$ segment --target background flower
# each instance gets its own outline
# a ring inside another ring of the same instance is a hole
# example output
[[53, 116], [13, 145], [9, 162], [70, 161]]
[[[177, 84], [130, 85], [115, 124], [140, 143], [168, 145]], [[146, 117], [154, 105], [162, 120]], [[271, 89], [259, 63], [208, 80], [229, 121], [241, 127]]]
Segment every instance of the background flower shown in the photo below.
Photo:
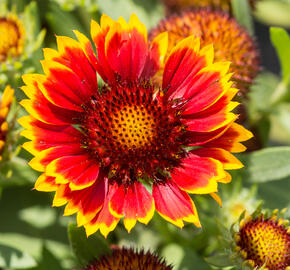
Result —
[[[209, 44], [214, 44], [215, 56], [215, 61], [231, 61], [230, 72], [234, 73], [232, 78], [235, 83], [235, 86], [240, 90], [238, 94], [239, 95], [245, 96], [254, 79], [257, 75], [259, 71], [259, 56], [257, 48], [253, 39], [244, 28], [239, 25], [235, 19], [231, 18], [227, 13], [223, 13], [219, 11], [212, 11], [207, 8], [205, 9], [198, 9], [184, 12], [178, 15], [174, 15], [163, 20], [156, 27], [151, 30], [150, 35], [152, 39], [162, 32], [167, 31], [169, 36], [169, 46], [168, 51], [169, 53], [173, 46], [182, 39], [188, 36], [193, 35], [201, 38], [201, 46], [205, 46]], [[160, 75], [156, 79], [159, 84], [161, 80]]]
[[17, 87], [20, 85], [20, 76], [24, 73], [34, 71], [35, 67], [33, 61], [33, 57], [39, 57], [40, 54], [38, 50], [40, 47], [45, 35], [45, 31], [44, 30], [40, 32], [38, 19], [35, 15], [37, 12], [37, 7], [36, 3], [32, 2], [27, 6], [23, 12], [18, 12], [16, 6], [12, 6], [8, 1], [3, 0], [0, 5], [1, 9], [0, 14], [0, 32], [1, 36], [0, 47], [0, 86], [7, 84]]
[[9, 86], [8, 85], [5, 89], [3, 94], [0, 100], [0, 163], [3, 159], [3, 153], [5, 149], [6, 147], [7, 149], [6, 140], [7, 134], [9, 127], [8, 123], [7, 122], [7, 116], [9, 112], [10, 108], [14, 95], [14, 90]]

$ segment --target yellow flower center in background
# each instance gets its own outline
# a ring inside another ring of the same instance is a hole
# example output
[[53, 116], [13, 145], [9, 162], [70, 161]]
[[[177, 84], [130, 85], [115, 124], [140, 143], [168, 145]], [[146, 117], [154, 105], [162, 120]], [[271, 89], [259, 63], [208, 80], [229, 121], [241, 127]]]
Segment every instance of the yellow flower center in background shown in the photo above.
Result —
[[23, 47], [23, 31], [22, 26], [20, 22], [17, 18], [12, 15], [7, 17], [0, 17], [0, 62], [5, 60], [8, 56], [14, 56], [12, 57], [18, 56], [22, 53]]
[[148, 144], [150, 144], [154, 136], [155, 132], [156, 124], [152, 114], [149, 113], [143, 106], [139, 107], [135, 106], [124, 106], [120, 111], [116, 112], [113, 116], [111, 127], [113, 138], [116, 140], [117, 144], [122, 145], [122, 147], [134, 149], [144, 147]]
[[286, 229], [285, 229], [283, 225], [279, 225], [276, 221], [270, 219], [266, 220], [261, 218], [247, 223], [241, 228], [239, 233], [240, 239], [237, 244], [246, 254], [246, 259], [253, 261], [255, 263], [255, 267], [260, 267], [264, 265], [270, 270], [283, 270], [290, 265], [290, 236]]

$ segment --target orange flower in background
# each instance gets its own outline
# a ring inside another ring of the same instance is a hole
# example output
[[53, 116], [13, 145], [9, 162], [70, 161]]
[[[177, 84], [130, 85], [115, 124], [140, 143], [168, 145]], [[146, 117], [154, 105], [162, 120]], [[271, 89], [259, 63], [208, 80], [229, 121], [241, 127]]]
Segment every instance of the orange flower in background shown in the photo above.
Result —
[[290, 265], [290, 228], [287, 229], [284, 225], [284, 223], [288, 224], [290, 222], [282, 219], [277, 220], [277, 216], [273, 216], [270, 218], [265, 218], [262, 214], [258, 217], [252, 220], [251, 216], [242, 220], [239, 231], [235, 238], [238, 249], [242, 255], [254, 269], [264, 266], [267, 270], [287, 270]]
[[14, 90], [9, 86], [8, 85], [5, 89], [0, 101], [0, 162], [2, 159], [2, 155], [5, 145], [6, 137], [8, 129], [8, 124], [6, 120], [13, 98], [14, 94]]
[[112, 249], [112, 254], [102, 256], [101, 258], [90, 264], [85, 268], [83, 270], [132, 270], [140, 269], [141, 270], [170, 270], [174, 267], [166, 265], [165, 260], [161, 259], [155, 255], [150, 253], [149, 251], [145, 252], [143, 250], [139, 251], [136, 251], [132, 249], [123, 248], [121, 249]]
[[13, 57], [19, 56], [23, 52], [24, 40], [24, 30], [21, 22], [17, 17], [17, 16], [13, 14], [9, 14], [5, 17], [0, 17], [0, 63], [5, 60], [8, 56]]
[[[179, 15], [175, 15], [161, 21], [156, 28], [152, 29], [150, 33], [150, 38], [153, 40], [156, 36], [165, 31], [168, 31], [169, 43], [168, 56], [171, 49], [181, 40], [191, 35], [198, 37], [200, 37], [201, 45], [202, 47], [212, 43], [215, 51], [215, 61], [230, 61], [231, 63], [230, 70], [233, 74], [232, 80], [236, 83], [236, 87], [240, 90], [239, 95], [245, 95], [259, 71], [259, 55], [255, 43], [245, 29], [240, 26], [235, 19], [230, 18], [228, 14], [217, 11], [212, 11], [208, 9], [199, 9], [195, 10], [183, 12]], [[158, 75], [156, 79], [157, 84], [161, 84], [162, 80], [162, 71]]]
[[[163, 0], [163, 2], [166, 8], [168, 14], [179, 12], [186, 9], [194, 7], [195, 8], [205, 7], [209, 7], [213, 9], [220, 10], [228, 12], [232, 12], [232, 9], [231, 0]], [[257, 1], [258, 0], [248, 0], [252, 8], [254, 8]]]
[[[103, 14], [100, 25], [92, 20], [91, 33], [97, 56], [88, 38], [75, 30], [79, 42], [67, 37], [57, 36], [58, 50], [44, 49], [44, 59], [42, 63], [45, 75], [35, 74], [24, 75], [23, 79], [26, 85], [22, 88], [29, 98], [20, 102], [30, 114], [18, 120], [25, 129], [22, 134], [30, 140], [22, 146], [35, 156], [29, 165], [42, 173], [35, 185], [35, 189], [42, 191], [55, 191], [53, 206], [61, 206], [66, 204], [64, 215], [77, 214], [77, 222], [79, 226], [84, 226], [88, 235], [100, 230], [105, 236], [114, 229], [120, 219], [124, 217], [124, 225], [129, 232], [134, 227], [137, 221], [147, 224], [151, 219], [156, 209], [158, 213], [168, 221], [180, 227], [184, 226], [184, 221], [200, 226], [198, 215], [193, 201], [188, 194], [210, 194], [217, 200], [218, 182], [226, 183], [230, 181], [230, 176], [225, 170], [242, 168], [242, 164], [230, 152], [244, 152], [245, 148], [240, 142], [248, 139], [253, 135], [235, 122], [237, 116], [231, 112], [239, 103], [230, 101], [238, 90], [231, 87], [228, 61], [213, 63], [214, 50], [212, 45], [201, 48], [199, 39], [191, 36], [178, 43], [167, 57], [164, 69], [162, 88], [156, 89], [152, 83], [152, 78], [161, 67], [167, 48], [167, 33], [161, 33], [148, 45], [146, 27], [141, 24], [136, 16], [132, 15], [128, 23], [121, 17], [116, 21]], [[96, 74], [99, 74], [105, 83], [103, 87], [99, 88]]]

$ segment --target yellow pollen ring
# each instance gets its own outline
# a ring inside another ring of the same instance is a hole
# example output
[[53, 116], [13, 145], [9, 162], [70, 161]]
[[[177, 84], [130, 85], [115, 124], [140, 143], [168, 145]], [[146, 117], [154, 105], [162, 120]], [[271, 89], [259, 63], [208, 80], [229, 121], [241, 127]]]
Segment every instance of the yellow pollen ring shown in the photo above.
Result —
[[142, 106], [124, 106], [117, 112], [112, 114], [111, 130], [112, 136], [114, 140], [118, 145], [124, 147], [122, 148], [136, 149], [144, 147], [152, 142], [156, 132], [156, 123], [153, 115], [148, 112], [147, 109]]

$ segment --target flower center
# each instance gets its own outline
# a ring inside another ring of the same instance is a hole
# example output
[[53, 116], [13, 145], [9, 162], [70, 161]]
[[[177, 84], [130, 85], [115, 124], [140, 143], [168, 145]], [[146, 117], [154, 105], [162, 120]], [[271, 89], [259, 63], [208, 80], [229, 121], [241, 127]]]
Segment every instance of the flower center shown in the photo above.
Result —
[[14, 56], [18, 55], [18, 49], [20, 34], [17, 24], [12, 20], [10, 20], [6, 18], [0, 18], [0, 61], [5, 60], [8, 54]]
[[112, 180], [120, 181], [124, 182], [139, 179], [140, 177], [153, 180], [161, 173], [168, 171], [179, 164], [181, 158], [185, 156], [185, 151], [182, 146], [186, 145], [187, 137], [187, 133], [181, 128], [182, 124], [177, 110], [169, 104], [164, 104], [159, 96], [157, 99], [154, 94], [154, 89], [151, 84], [137, 83], [137, 85], [112, 88], [105, 87], [102, 91], [102, 93], [93, 99], [86, 109], [86, 114], [80, 126], [81, 126], [86, 137], [84, 145], [102, 166], [110, 172]]
[[238, 244], [247, 254], [247, 259], [250, 259], [254, 261], [256, 265], [260, 267], [266, 264], [266, 267], [270, 270], [283, 270], [290, 265], [290, 257], [289, 253], [290, 247], [290, 236], [287, 231], [284, 227], [271, 220], [265, 220], [259, 219], [255, 221], [251, 221], [244, 226], [241, 230], [239, 234], [241, 238]]
[[135, 149], [145, 147], [150, 145], [156, 135], [156, 121], [151, 113], [146, 110], [143, 106], [124, 106], [117, 112], [113, 116], [111, 124], [111, 128], [112, 136], [115, 141], [115, 143], [120, 145], [126, 149]]

